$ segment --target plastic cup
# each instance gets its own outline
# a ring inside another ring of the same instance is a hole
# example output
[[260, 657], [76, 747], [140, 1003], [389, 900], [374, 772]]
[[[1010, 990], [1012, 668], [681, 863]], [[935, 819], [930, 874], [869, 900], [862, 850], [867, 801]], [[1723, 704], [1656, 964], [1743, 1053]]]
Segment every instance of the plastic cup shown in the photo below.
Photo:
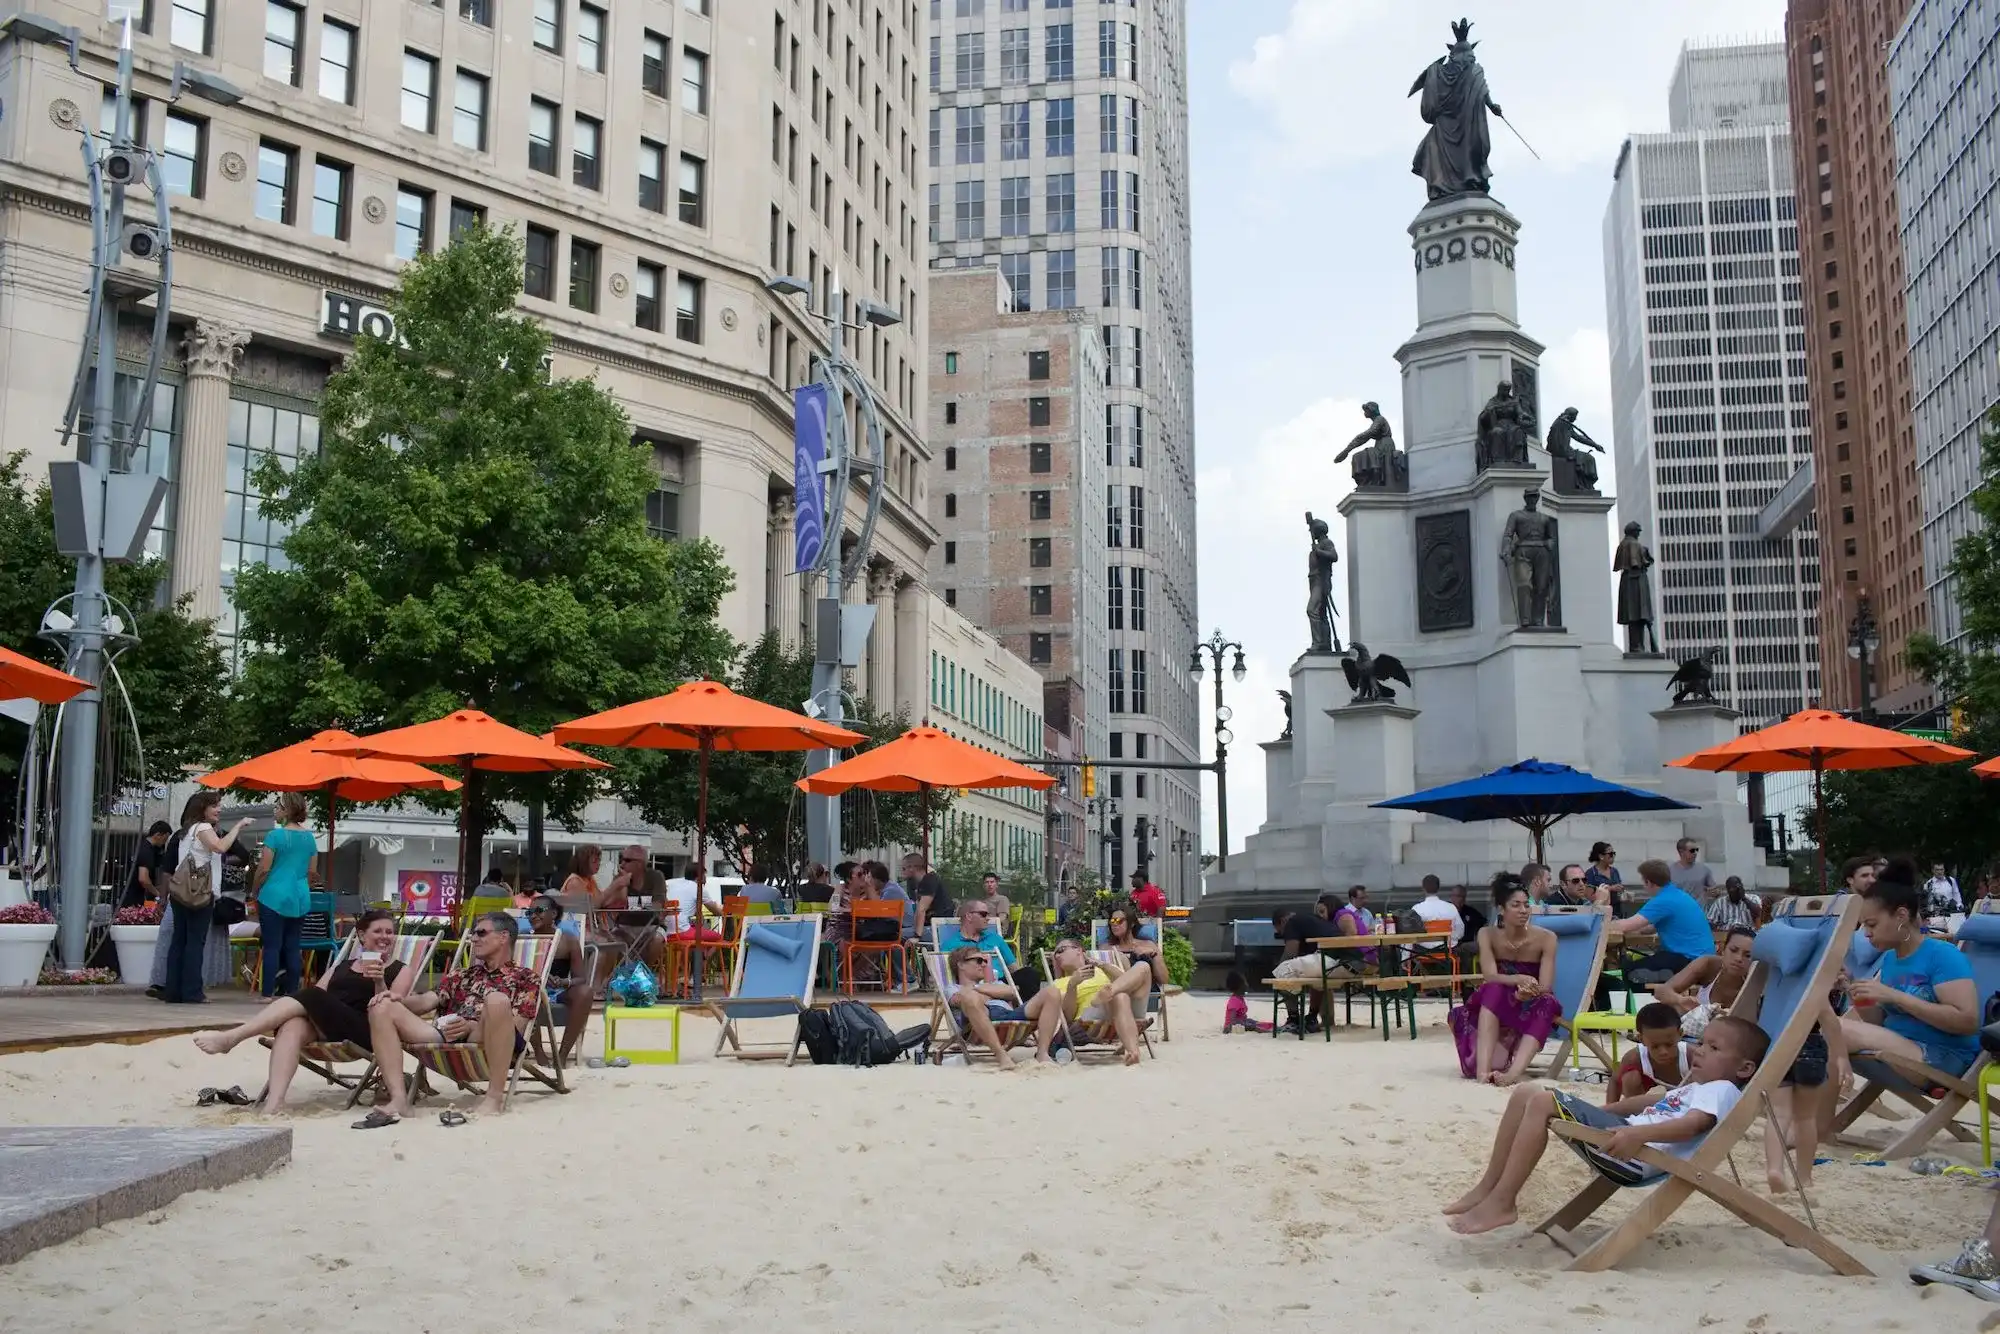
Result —
[[1615, 1013], [1629, 1013], [1630, 992], [1623, 990], [1608, 990], [1611, 1011]]

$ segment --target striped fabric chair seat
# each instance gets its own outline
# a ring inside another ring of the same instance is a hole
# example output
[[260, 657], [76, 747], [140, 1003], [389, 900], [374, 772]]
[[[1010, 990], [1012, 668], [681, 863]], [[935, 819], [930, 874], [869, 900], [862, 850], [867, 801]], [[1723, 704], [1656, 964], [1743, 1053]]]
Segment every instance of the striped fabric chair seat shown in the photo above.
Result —
[[[547, 990], [548, 974], [555, 955], [556, 935], [522, 936], [514, 944], [513, 962], [535, 974], [539, 991], [537, 1011], [505, 1076], [509, 1100], [524, 1074], [554, 1093], [567, 1094], [562, 1056]], [[414, 1093], [417, 1098], [431, 1092], [421, 1072], [432, 1071], [468, 1091], [481, 1093], [497, 1072], [489, 1069], [483, 1047], [476, 1043], [457, 1042], [411, 1046], [408, 1050], [421, 1067]]]

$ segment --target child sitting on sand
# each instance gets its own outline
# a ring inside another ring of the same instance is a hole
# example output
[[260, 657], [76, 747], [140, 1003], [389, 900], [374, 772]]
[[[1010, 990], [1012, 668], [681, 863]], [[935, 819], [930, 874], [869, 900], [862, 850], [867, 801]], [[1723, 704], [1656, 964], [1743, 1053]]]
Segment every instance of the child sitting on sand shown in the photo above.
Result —
[[1635, 1018], [1636, 1041], [1622, 1059], [1607, 1085], [1605, 1106], [1645, 1093], [1656, 1086], [1674, 1087], [1684, 1080], [1684, 1050], [1679, 1012], [1669, 1004], [1654, 1002], [1641, 1008]]
[[1502, 1117], [1484, 1176], [1472, 1190], [1445, 1207], [1451, 1229], [1462, 1234], [1482, 1233], [1516, 1222], [1518, 1195], [1548, 1145], [1549, 1123], [1559, 1117], [1613, 1132], [1601, 1152], [1614, 1159], [1629, 1159], [1647, 1144], [1679, 1157], [1691, 1156], [1698, 1141], [1732, 1110], [1741, 1096], [1741, 1084], [1753, 1076], [1767, 1049], [1769, 1040], [1761, 1028], [1747, 1020], [1726, 1016], [1711, 1021], [1689, 1059], [1689, 1080], [1658, 1098], [1643, 1094], [1600, 1108], [1561, 1092], [1524, 1084], [1514, 1089]]
[[1247, 979], [1242, 972], [1233, 970], [1226, 975], [1225, 984], [1230, 994], [1225, 1009], [1224, 1033], [1229, 1034], [1240, 1026], [1244, 1031], [1262, 1033], [1271, 1032], [1271, 1024], [1251, 1018], [1247, 1001]]

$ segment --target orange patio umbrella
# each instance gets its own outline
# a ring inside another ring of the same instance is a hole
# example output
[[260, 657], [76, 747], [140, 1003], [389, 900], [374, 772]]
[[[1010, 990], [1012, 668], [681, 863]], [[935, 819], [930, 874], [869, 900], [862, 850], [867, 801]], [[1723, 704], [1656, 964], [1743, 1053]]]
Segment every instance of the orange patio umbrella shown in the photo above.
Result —
[[24, 699], [51, 705], [64, 702], [89, 689], [89, 683], [77, 677], [43, 664], [14, 651], [0, 647], [0, 700]]
[[[710, 756], [717, 751], [759, 752], [846, 748], [864, 742], [865, 735], [738, 694], [719, 682], [700, 680], [682, 685], [667, 694], [560, 724], [549, 734], [557, 741], [621, 748], [692, 750], [699, 751], [695, 865], [696, 899], [688, 919], [698, 927], [706, 875], [706, 830]], [[700, 1000], [701, 969], [695, 970], [695, 1000]]]
[[481, 846], [473, 823], [482, 772], [527, 773], [610, 767], [603, 762], [502, 723], [483, 712], [466, 708], [432, 721], [323, 746], [327, 754], [419, 764], [451, 764], [459, 768], [465, 779], [461, 792], [459, 873], [461, 894], [469, 894], [480, 878]]
[[2000, 778], [2000, 756], [1995, 757], [1973, 766], [1971, 772], [1983, 779]]
[[1841, 714], [1821, 709], [1808, 709], [1772, 726], [1748, 733], [1721, 744], [1668, 762], [1669, 766], [1720, 772], [1812, 772], [1815, 804], [1817, 859], [1820, 879], [1824, 883], [1825, 825], [1822, 777], [1825, 770], [1865, 770], [1957, 762], [1974, 757], [1971, 751], [1848, 719]]
[[930, 847], [930, 794], [934, 789], [1003, 788], [1023, 787], [1043, 791], [1055, 785], [1055, 777], [957, 739], [926, 723], [910, 730], [900, 737], [814, 775], [798, 780], [799, 789], [818, 795], [838, 795], [856, 787], [874, 791], [920, 793], [926, 855]]
[[462, 783], [417, 765], [397, 760], [365, 759], [328, 753], [324, 746], [357, 741], [353, 733], [330, 728], [308, 739], [196, 778], [197, 783], [212, 788], [264, 792], [311, 792], [328, 797], [328, 852], [330, 860], [335, 844], [335, 798], [361, 802], [379, 801], [415, 790], [457, 791]]

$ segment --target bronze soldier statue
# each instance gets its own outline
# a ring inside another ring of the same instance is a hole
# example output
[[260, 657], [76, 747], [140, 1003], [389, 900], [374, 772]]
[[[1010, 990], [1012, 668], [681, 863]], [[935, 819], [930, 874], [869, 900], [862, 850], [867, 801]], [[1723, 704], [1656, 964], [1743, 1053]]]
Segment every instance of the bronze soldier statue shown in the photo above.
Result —
[[1639, 540], [1641, 528], [1637, 522], [1628, 522], [1623, 529], [1624, 537], [1615, 550], [1612, 570], [1619, 575], [1616, 622], [1627, 629], [1627, 653], [1659, 653], [1654, 627], [1654, 606], [1650, 583], [1650, 570], [1655, 562], [1654, 554]]
[[1312, 542], [1309, 560], [1309, 597], [1307, 611], [1311, 636], [1310, 653], [1337, 653], [1342, 651], [1334, 626], [1334, 605], [1332, 593], [1333, 566], [1338, 562], [1337, 549], [1330, 535], [1327, 523], [1306, 512], [1306, 518]]
[[1480, 411], [1477, 424], [1477, 470], [1482, 471], [1495, 466], [1532, 466], [1529, 454], [1530, 429], [1527, 415], [1511, 381], [1503, 381], [1498, 386], [1495, 394]]
[[1485, 75], [1475, 56], [1469, 21], [1461, 20], [1452, 24], [1454, 39], [1445, 56], [1432, 63], [1412, 85], [1407, 96], [1421, 92], [1420, 114], [1430, 128], [1415, 154], [1411, 171], [1425, 180], [1429, 199], [1489, 192], [1491, 138], [1487, 112], [1499, 117], [1502, 108], [1490, 98]]
[[1523, 508], [1510, 514], [1504, 529], [1500, 557], [1509, 570], [1514, 591], [1518, 625], [1525, 628], [1549, 627], [1558, 583], [1556, 563], [1557, 520], [1552, 516], [1538, 511], [1539, 487], [1523, 491]]
[[[1572, 406], [1564, 409], [1551, 424], [1546, 439], [1546, 449], [1553, 459], [1566, 461], [1576, 488], [1579, 492], [1596, 493], [1598, 478], [1597, 464], [1586, 451], [1607, 452], [1577, 424], [1578, 409]], [[1563, 469], [1555, 468], [1553, 479], [1559, 491], [1563, 489]]]

